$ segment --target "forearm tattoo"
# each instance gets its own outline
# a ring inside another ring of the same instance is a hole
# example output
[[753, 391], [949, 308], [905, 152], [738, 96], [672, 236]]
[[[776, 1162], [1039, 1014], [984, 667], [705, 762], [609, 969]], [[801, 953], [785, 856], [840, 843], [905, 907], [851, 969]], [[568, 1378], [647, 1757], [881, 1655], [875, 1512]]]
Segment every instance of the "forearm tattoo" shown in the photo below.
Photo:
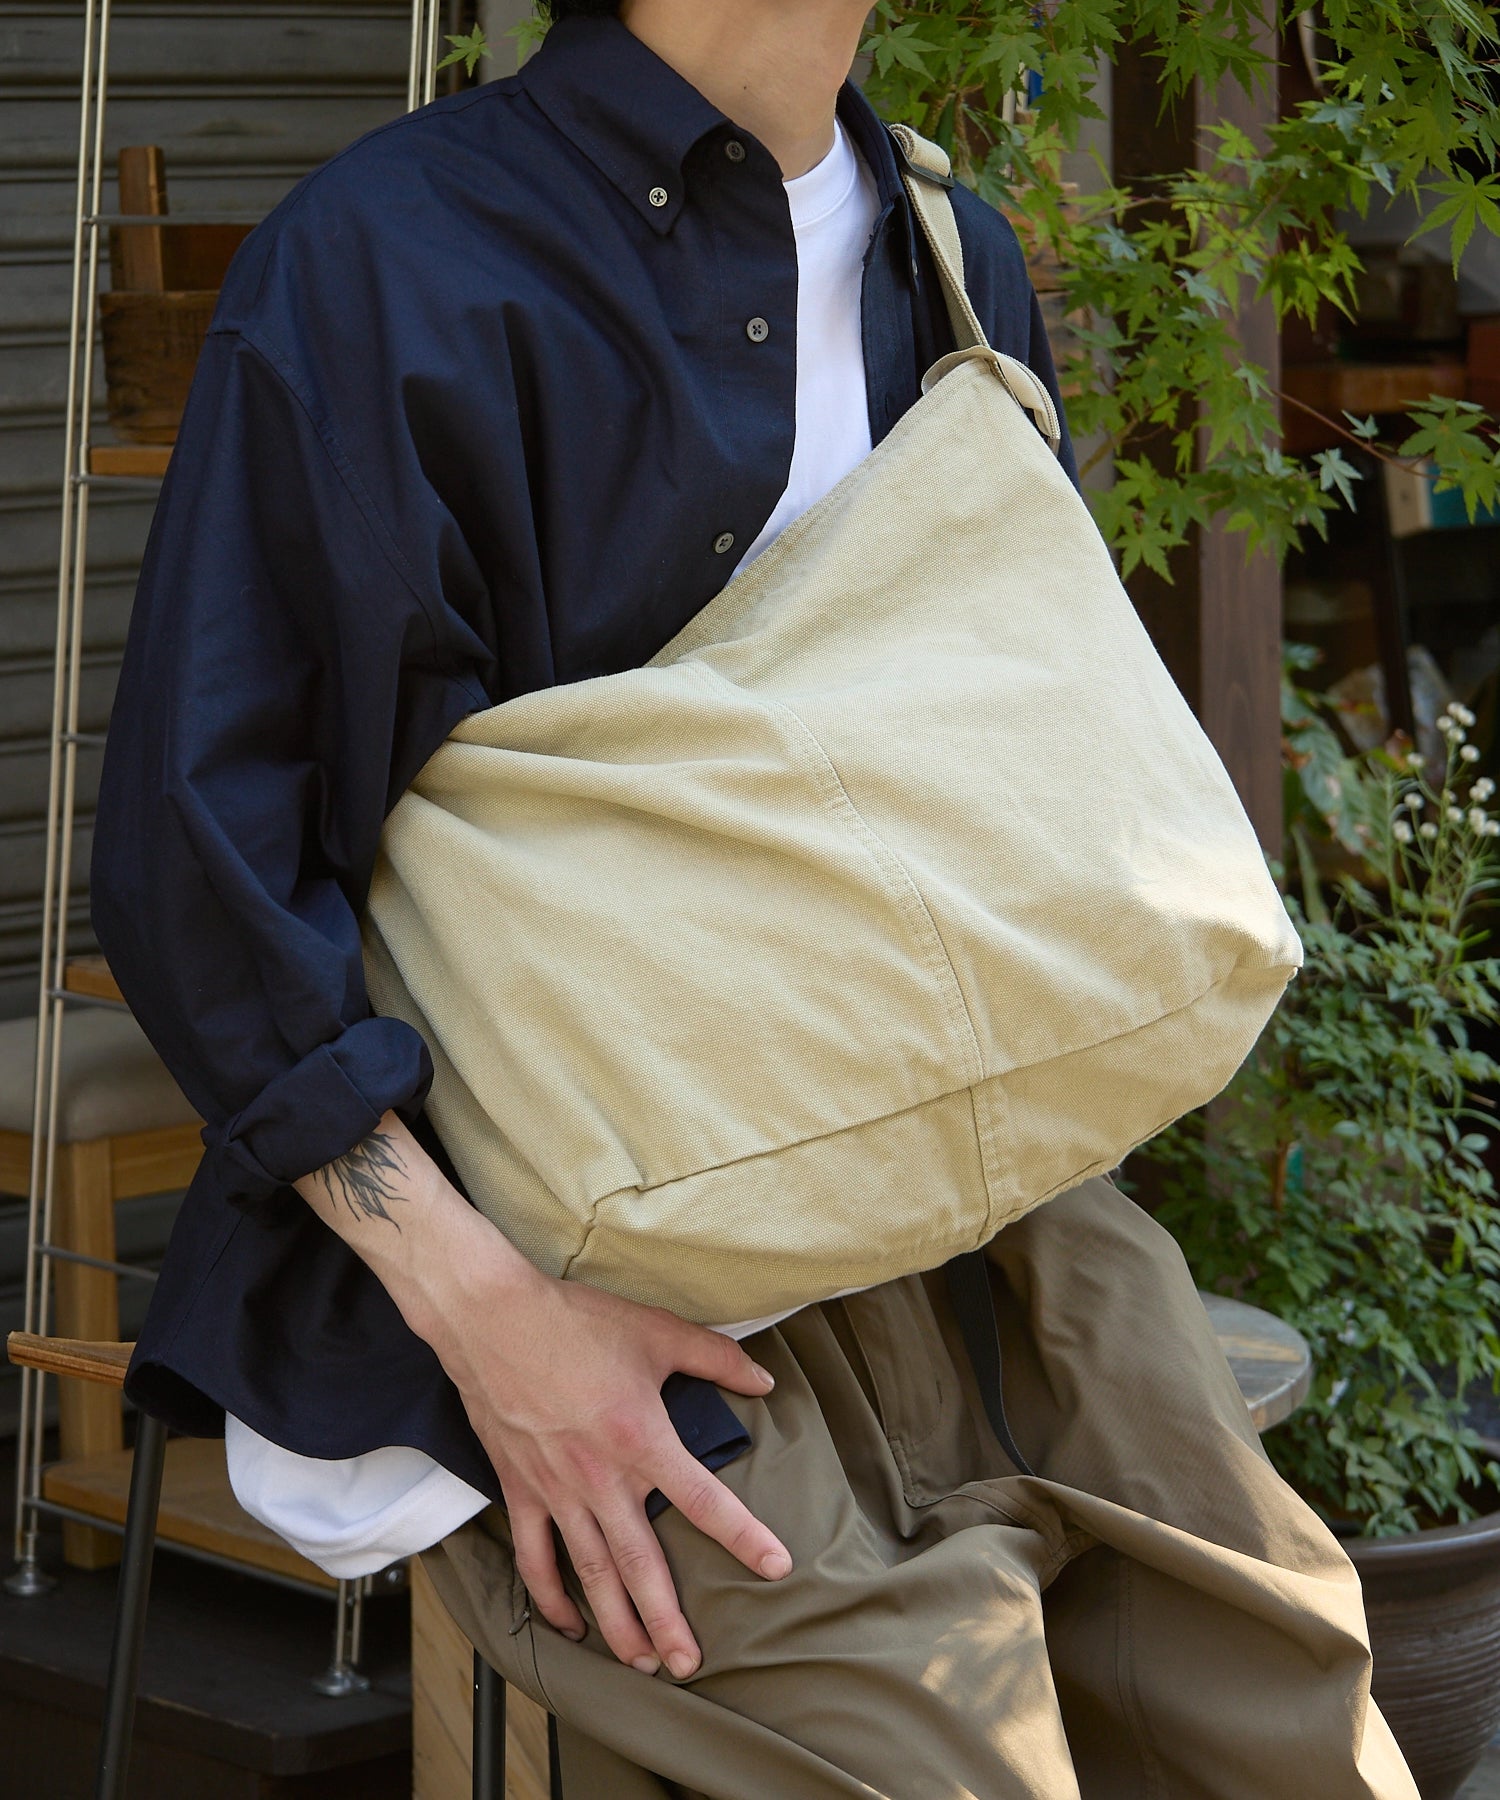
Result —
[[392, 1223], [400, 1231], [399, 1223], [388, 1209], [388, 1202], [402, 1202], [407, 1198], [399, 1189], [406, 1170], [390, 1135], [376, 1131], [354, 1148], [318, 1171], [316, 1178], [337, 1208], [342, 1201], [356, 1218], [377, 1218]]

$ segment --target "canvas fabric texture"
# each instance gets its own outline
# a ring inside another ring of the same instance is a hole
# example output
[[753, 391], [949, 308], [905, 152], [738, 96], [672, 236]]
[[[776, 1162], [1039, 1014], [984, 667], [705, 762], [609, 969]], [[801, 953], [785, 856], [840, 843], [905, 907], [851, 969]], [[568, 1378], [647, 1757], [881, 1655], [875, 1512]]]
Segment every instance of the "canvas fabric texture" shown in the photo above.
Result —
[[576, 1645], [538, 1619], [515, 1572], [504, 1513], [493, 1507], [423, 1557], [445, 1606], [499, 1672], [559, 1718], [565, 1794], [614, 1800], [1285, 1800], [1417, 1800], [1417, 1790], [1370, 1692], [1367, 1637], [1357, 1576], [1337, 1542], [1269, 1465], [1176, 1244], [1106, 1180], [1095, 1179], [1008, 1227], [988, 1249], [1015, 1435], [1036, 1476], [1017, 1475], [990, 1433], [940, 1278], [910, 1278], [805, 1311], [748, 1343], [778, 1384], [765, 1400], [730, 1399], [751, 1433], [752, 1449], [719, 1476], [788, 1544], [796, 1565], [784, 1583], [764, 1584], [670, 1509], [655, 1524], [705, 1661], [687, 1683], [621, 1666], [600, 1639], [571, 1568], [564, 1577], [592, 1628]]
[[[1041, 383], [987, 346], [964, 296], [947, 194], [915, 175], [907, 183], [943, 274], [960, 343], [924, 396], [865, 460], [733, 581], [645, 668], [529, 694], [466, 718], [413, 782], [388, 819], [365, 917], [365, 962], [374, 1006], [416, 1026], [434, 1055], [430, 1114], [471, 1196], [539, 1267], [704, 1321], [759, 1317], [939, 1265], [1097, 1172], [1220, 1089], [1245, 1057], [1300, 959], [1301, 949], [1228, 776], [1141, 627], [1085, 506], [1025, 408], [1052, 411]], [[907, 135], [914, 159], [942, 155]]]

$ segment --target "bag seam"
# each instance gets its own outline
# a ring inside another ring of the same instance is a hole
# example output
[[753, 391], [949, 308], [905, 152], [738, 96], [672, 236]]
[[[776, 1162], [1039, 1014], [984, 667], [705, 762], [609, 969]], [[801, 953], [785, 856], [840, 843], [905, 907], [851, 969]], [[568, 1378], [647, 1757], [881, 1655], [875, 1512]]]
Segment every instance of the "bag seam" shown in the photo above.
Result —
[[831, 810], [853, 828], [871, 861], [881, 871], [887, 891], [900, 910], [911, 936], [923, 950], [923, 963], [942, 991], [949, 1030], [965, 1042], [970, 1070], [969, 1088], [986, 1078], [977, 1035], [962, 987], [938, 926], [920, 890], [903, 860], [856, 806], [834, 762], [811, 727], [791, 704], [771, 698], [757, 697], [767, 710], [781, 714], [795, 726], [811, 768], [832, 783], [832, 792], [826, 795]]
[[[591, 1220], [599, 1206], [621, 1195], [647, 1195], [680, 1183], [763, 1158], [773, 1156], [886, 1122], [983, 1087], [1004, 1083], [1012, 1076], [1062, 1058], [1049, 1056], [1038, 1063], [1022, 1064], [972, 1082], [945, 1089], [891, 1111], [856, 1120], [800, 1138], [791, 1139], [673, 1175], [647, 1185], [626, 1185], [602, 1194], [590, 1202], [589, 1213]], [[1062, 1054], [1069, 1056], [1096, 1049], [1114, 1037], [1126, 1037], [1172, 1017], [1201, 1001], [1232, 976], [1222, 977], [1168, 1012], [1122, 1033], [1111, 1033]], [[1048, 1200], [1083, 1179], [1095, 1165], [1091, 1162], [1041, 1197]], [[1137, 1143], [1147, 1142], [1180, 1115], [1174, 1114], [1149, 1130]], [[1108, 1167], [1118, 1166], [1118, 1158]]]

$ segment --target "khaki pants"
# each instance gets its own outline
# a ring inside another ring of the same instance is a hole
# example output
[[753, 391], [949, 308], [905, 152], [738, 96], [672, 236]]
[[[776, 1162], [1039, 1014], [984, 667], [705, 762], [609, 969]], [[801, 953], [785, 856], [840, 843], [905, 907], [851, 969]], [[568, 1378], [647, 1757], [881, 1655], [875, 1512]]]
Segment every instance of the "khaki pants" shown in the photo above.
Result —
[[559, 1717], [567, 1800], [834, 1800], [835, 1795], [933, 1800], [1416, 1800], [1416, 1789], [1368, 1692], [1369, 1662], [1358, 1579], [1334, 1540], [1270, 1468], [1174, 1243], [1105, 1180], [1092, 1180], [1006, 1229], [991, 1247], [1011, 1425], [1037, 1477], [1016, 1475], [990, 1433], [938, 1278], [913, 1278], [809, 1310], [754, 1339], [753, 1353], [778, 1381], [768, 1401], [734, 1400], [754, 1445], [723, 1477], [792, 1550], [797, 1566], [782, 1584], [764, 1584], [670, 1511], [657, 1525], [705, 1660], [686, 1684], [619, 1666], [594, 1631], [576, 1646], [529, 1613], [497, 1507], [447, 1539], [424, 1559], [445, 1605], [503, 1676]]

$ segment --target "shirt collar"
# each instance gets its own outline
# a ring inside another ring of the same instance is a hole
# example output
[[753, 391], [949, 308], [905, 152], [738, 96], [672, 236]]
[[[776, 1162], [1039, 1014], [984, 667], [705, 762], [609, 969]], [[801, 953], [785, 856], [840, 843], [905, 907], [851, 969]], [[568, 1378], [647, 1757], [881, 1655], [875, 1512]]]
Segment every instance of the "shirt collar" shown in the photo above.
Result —
[[706, 133], [729, 122], [704, 96], [613, 17], [571, 17], [555, 24], [521, 73], [527, 91], [556, 127], [581, 149], [658, 233], [669, 232], [684, 200], [684, 159]]
[[[553, 26], [521, 71], [524, 87], [553, 124], [583, 151], [657, 233], [665, 235], [671, 229], [685, 198], [684, 160], [700, 140], [714, 129], [738, 130], [710, 101], [613, 17], [570, 17]], [[902, 191], [891, 137], [857, 86], [847, 81], [838, 99], [839, 116], [876, 180], [882, 214]]]
[[904, 193], [892, 138], [889, 131], [862, 92], [852, 81], [845, 81], [838, 98], [837, 108], [839, 118], [874, 178], [878, 195], [881, 214]]

